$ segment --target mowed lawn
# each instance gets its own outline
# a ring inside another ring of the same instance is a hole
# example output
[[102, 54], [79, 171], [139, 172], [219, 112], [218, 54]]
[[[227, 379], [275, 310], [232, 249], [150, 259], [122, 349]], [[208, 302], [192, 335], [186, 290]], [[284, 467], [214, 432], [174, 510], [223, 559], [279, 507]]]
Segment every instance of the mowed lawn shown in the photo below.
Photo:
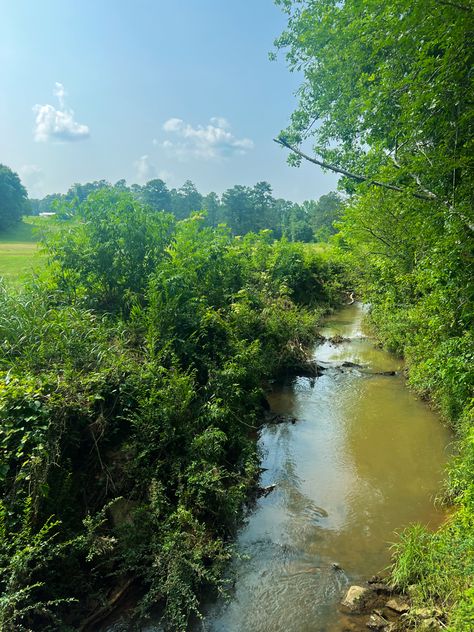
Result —
[[41, 268], [44, 263], [41, 255], [38, 250], [38, 239], [35, 229], [36, 218], [25, 218], [22, 222], [7, 231], [0, 233], [0, 277], [8, 283], [19, 284], [24, 277]]

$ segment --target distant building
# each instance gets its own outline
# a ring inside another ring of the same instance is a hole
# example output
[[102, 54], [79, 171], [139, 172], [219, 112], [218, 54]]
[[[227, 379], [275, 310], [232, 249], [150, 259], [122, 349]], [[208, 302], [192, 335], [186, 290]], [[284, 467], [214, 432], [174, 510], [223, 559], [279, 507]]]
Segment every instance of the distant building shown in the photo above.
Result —
[[54, 216], [57, 214], [54, 212], [42, 212], [38, 214], [40, 215], [38, 216], [43, 217], [49, 217]]

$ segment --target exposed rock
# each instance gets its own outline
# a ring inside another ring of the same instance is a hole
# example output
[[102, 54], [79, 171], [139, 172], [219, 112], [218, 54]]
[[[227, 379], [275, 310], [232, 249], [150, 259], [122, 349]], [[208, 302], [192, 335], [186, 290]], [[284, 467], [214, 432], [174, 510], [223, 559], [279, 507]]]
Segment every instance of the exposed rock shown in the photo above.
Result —
[[319, 377], [321, 370], [324, 370], [324, 368], [319, 366], [316, 362], [312, 360], [301, 362], [301, 363], [293, 367], [290, 371], [294, 375], [302, 377]]
[[442, 617], [443, 613], [441, 609], [436, 607], [421, 607], [419, 608], [413, 608], [409, 611], [413, 616], [422, 619], [427, 619], [431, 618]]
[[353, 612], [359, 611], [363, 608], [365, 603], [369, 597], [371, 593], [370, 589], [363, 587], [355, 585], [349, 588], [341, 604], [343, 606], [347, 608]]
[[407, 603], [400, 598], [394, 597], [387, 602], [386, 605], [389, 608], [400, 614], [403, 614], [409, 611], [410, 607]]
[[272, 484], [264, 487], [259, 487], [257, 491], [257, 496], [261, 497], [261, 496], [265, 497], [268, 495], [276, 488], [276, 484]]
[[342, 569], [341, 567], [337, 562], [333, 562], [331, 565], [332, 569], [336, 571], [341, 571]]
[[365, 376], [366, 375], [373, 376], [394, 376], [398, 375], [398, 372], [394, 370], [389, 370], [391, 371], [364, 371]]
[[122, 497], [118, 497], [109, 505], [108, 509], [113, 525], [119, 527], [125, 524], [133, 524], [133, 512], [138, 504], [137, 502], [128, 500]]
[[295, 424], [297, 420], [293, 417], [287, 415], [283, 415], [272, 412], [266, 412], [264, 416], [265, 422], [268, 424], [273, 424], [290, 423]]
[[441, 624], [436, 618], [432, 617], [433, 618], [423, 619], [421, 623], [417, 629], [424, 632], [429, 632], [439, 630], [441, 629]]
[[328, 341], [333, 344], [340, 344], [345, 342], [349, 342], [351, 340], [348, 338], [346, 338], [340, 335], [336, 335], [334, 336], [326, 339]]
[[379, 614], [373, 613], [369, 618], [366, 625], [369, 629], [374, 630], [385, 630], [388, 623], [387, 620], [380, 616]]
[[386, 584], [382, 582], [374, 583], [369, 582], [371, 589], [375, 591], [378, 594], [385, 594], [389, 595], [392, 593], [392, 589]]

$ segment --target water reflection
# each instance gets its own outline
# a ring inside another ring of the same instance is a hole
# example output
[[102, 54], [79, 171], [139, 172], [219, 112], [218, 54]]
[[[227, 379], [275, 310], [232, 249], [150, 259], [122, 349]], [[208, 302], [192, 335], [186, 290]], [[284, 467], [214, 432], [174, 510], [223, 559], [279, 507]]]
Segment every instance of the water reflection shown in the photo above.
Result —
[[[443, 515], [433, 506], [433, 498], [439, 488], [450, 435], [432, 412], [408, 391], [401, 376], [391, 377], [367, 374], [365, 370], [332, 368], [316, 380], [299, 379], [276, 390], [269, 398], [274, 411], [296, 417], [298, 423], [268, 427], [262, 432], [260, 442], [264, 453], [262, 485], [277, 484], [275, 491], [260, 500], [239, 535], [238, 547], [243, 556], [234, 562], [235, 586], [229, 601], [219, 601], [209, 607], [203, 629], [216, 632], [299, 632], [341, 629], [337, 606], [346, 584], [375, 573], [388, 563], [387, 543], [394, 540], [393, 530], [417, 520], [436, 527]], [[362, 331], [362, 308], [355, 304], [329, 319], [322, 333], [327, 337], [340, 335], [351, 340], [337, 344], [326, 341], [315, 349], [315, 358], [332, 366], [348, 361], [366, 365], [369, 371], [400, 370], [401, 364], [397, 358], [375, 347]], [[332, 567], [336, 561], [343, 570]]]

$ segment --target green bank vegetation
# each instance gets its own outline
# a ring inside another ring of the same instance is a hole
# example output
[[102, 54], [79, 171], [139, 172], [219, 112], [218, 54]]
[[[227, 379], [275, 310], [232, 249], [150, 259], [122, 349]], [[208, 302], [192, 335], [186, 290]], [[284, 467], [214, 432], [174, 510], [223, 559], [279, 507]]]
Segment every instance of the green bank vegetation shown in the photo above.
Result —
[[179, 222], [172, 215], [145, 207], [130, 194], [112, 189], [95, 192], [76, 208], [74, 220], [52, 220], [44, 251], [50, 265], [41, 277], [16, 293], [3, 287], [0, 305], [0, 450], [1, 454], [0, 557], [0, 628], [6, 631], [96, 629], [127, 591], [137, 595], [135, 615], [144, 615], [159, 602], [167, 621], [175, 629], [185, 630], [190, 613], [197, 613], [202, 588], [220, 586], [221, 574], [232, 553], [232, 536], [259, 472], [255, 433], [263, 418], [263, 384], [302, 361], [305, 347], [314, 339], [318, 317], [339, 295], [338, 268], [312, 246], [273, 240], [269, 231], [234, 238], [226, 227], [210, 228], [199, 213]]
[[[473, 116], [474, 8], [471, 1], [449, 2], [430, 0], [382, 2], [378, 0], [330, 0], [302, 1], [280, 0], [279, 4], [288, 15], [288, 27], [275, 44], [286, 52], [290, 67], [304, 72], [299, 105], [289, 126], [277, 140], [290, 151], [292, 163], [307, 157], [345, 174], [341, 183], [351, 195], [340, 227], [339, 246], [352, 272], [353, 283], [372, 307], [370, 319], [382, 343], [407, 359], [409, 384], [422, 396], [430, 400], [457, 432], [459, 452], [450, 466], [445, 498], [454, 506], [445, 524], [435, 534], [417, 525], [403, 533], [396, 547], [392, 578], [397, 587], [408, 589], [417, 603], [441, 605], [447, 616], [447, 627], [454, 632], [474, 628], [474, 445], [473, 414], [474, 372], [474, 311]], [[313, 149], [305, 149], [304, 140], [312, 138]]]
[[[141, 187], [100, 183], [73, 186], [70, 194], [34, 202], [35, 213], [59, 201], [58, 220], [51, 221], [45, 249], [48, 268], [34, 281], [15, 292], [3, 286], [0, 313], [1, 508], [0, 517], [0, 626], [6, 630], [72, 630], [83, 624], [94, 630], [127, 590], [135, 591], [137, 617], [160, 601], [169, 624], [185, 630], [190, 613], [197, 612], [202, 586], [220, 586], [221, 573], [232, 553], [231, 541], [243, 506], [259, 474], [254, 432], [262, 418], [262, 388], [266, 381], [297, 364], [314, 335], [318, 316], [339, 297], [342, 264], [346, 280], [371, 306], [370, 320], [383, 345], [406, 358], [410, 386], [433, 404], [456, 431], [459, 451], [451, 463], [444, 496], [452, 508], [444, 525], [435, 534], [418, 525], [403, 532], [394, 548], [393, 583], [419, 603], [443, 608], [446, 628], [454, 632], [474, 628], [474, 450], [473, 415], [474, 358], [473, 123], [474, 8], [471, 1], [277, 0], [288, 17], [288, 28], [277, 41], [291, 68], [304, 73], [299, 105], [288, 128], [276, 140], [289, 151], [292, 164], [308, 158], [340, 173], [347, 203], [296, 205], [274, 199], [266, 183], [229, 189], [223, 196], [201, 196], [190, 181], [175, 191], [156, 179]], [[9, 227], [25, 212], [25, 195], [11, 171], [1, 168], [0, 176], [20, 197], [1, 208]], [[338, 219], [337, 264], [331, 249], [290, 242], [332, 235], [335, 215]]]
[[43, 261], [38, 246], [39, 233], [44, 222], [42, 218], [28, 217], [24, 217], [22, 221], [17, 222], [4, 231], [0, 232], [0, 277], [9, 284], [20, 284], [25, 277], [29, 276], [33, 272], [41, 269], [43, 265]]

